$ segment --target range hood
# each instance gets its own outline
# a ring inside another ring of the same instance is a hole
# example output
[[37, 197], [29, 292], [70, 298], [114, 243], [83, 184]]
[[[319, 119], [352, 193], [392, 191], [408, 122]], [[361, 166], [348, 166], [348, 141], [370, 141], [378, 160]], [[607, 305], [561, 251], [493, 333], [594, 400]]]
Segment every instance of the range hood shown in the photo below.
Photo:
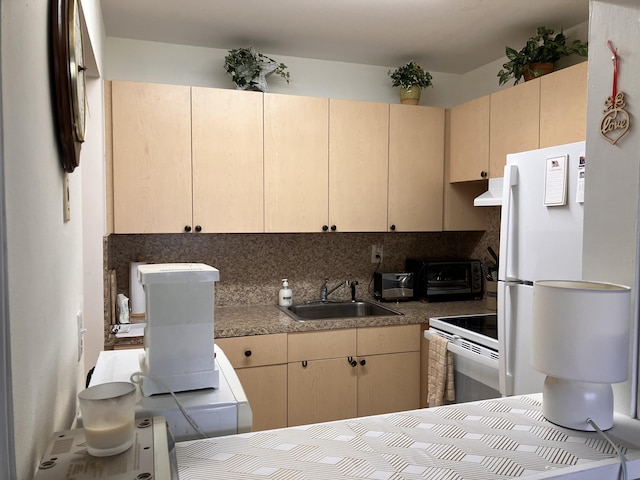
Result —
[[482, 194], [474, 199], [474, 206], [501, 206], [502, 202], [503, 178], [502, 177], [498, 178], [490, 178], [488, 181], [488, 191]]

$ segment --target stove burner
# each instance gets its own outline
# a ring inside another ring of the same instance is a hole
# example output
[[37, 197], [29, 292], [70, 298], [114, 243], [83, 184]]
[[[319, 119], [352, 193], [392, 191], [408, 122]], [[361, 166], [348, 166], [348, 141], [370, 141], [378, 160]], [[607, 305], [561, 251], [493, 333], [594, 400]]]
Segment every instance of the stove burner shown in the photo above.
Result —
[[438, 320], [455, 326], [467, 330], [498, 340], [497, 319], [497, 314], [480, 314], [478, 315], [471, 315], [452, 317], [439, 317]]

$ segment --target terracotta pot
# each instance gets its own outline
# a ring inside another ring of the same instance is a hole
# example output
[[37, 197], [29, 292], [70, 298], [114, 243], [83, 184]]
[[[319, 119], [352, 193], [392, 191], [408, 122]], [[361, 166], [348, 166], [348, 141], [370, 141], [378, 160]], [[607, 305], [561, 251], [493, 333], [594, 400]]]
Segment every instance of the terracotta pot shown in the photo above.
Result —
[[552, 72], [554, 68], [554, 62], [547, 62], [545, 63], [533, 63], [531, 64], [523, 70], [523, 75], [525, 82], [530, 80], [547, 74]]
[[405, 104], [415, 105], [419, 104], [421, 91], [420, 87], [414, 85], [408, 88], [400, 88], [400, 103]]

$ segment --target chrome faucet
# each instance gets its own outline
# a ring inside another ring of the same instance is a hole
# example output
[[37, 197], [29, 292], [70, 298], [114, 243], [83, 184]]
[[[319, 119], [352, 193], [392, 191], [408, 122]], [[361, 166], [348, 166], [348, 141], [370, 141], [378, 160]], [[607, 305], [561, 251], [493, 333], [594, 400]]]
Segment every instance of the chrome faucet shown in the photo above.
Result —
[[339, 288], [343, 286], [348, 286], [349, 282], [348, 281], [342, 282], [339, 283], [329, 290], [327, 286], [328, 279], [325, 279], [323, 285], [321, 286], [320, 297], [320, 301], [323, 302], [328, 302], [327, 298], [328, 296]]
[[358, 284], [358, 282], [354, 280], [352, 281], [347, 281], [347, 285], [350, 286], [351, 290], [351, 302], [356, 302], [356, 287]]

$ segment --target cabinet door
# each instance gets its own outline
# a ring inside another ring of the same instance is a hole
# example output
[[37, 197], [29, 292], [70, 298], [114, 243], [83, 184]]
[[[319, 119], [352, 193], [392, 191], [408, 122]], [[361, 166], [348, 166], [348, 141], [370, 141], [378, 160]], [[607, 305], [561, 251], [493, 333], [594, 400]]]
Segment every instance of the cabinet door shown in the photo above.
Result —
[[388, 148], [389, 120], [389, 105], [380, 103], [330, 99], [329, 136], [329, 220], [332, 228], [346, 232], [360, 232], [387, 231]]
[[273, 334], [215, 339], [216, 347], [222, 350], [233, 366], [241, 382], [252, 411], [254, 431], [275, 428], [287, 427], [287, 334]]
[[314, 332], [305, 332], [288, 334], [288, 362], [342, 357], [347, 364], [346, 358], [350, 356], [355, 356], [356, 352], [356, 329], [345, 329], [341, 330], [329, 330]]
[[222, 89], [192, 87], [193, 158], [193, 214], [195, 227], [200, 226], [203, 232], [228, 233], [260, 233], [264, 231], [263, 184], [263, 97], [261, 93]]
[[421, 327], [418, 323], [410, 325], [358, 328], [357, 348], [358, 382], [358, 415], [363, 416], [419, 408], [420, 400], [420, 369]]
[[490, 96], [487, 95], [454, 107], [450, 111], [450, 140], [449, 183], [482, 180], [487, 177], [489, 169], [489, 138]]
[[237, 369], [236, 372], [241, 382], [251, 408], [253, 417], [253, 431], [287, 427], [287, 364]]
[[328, 99], [274, 94], [264, 94], [264, 144], [265, 232], [320, 232], [328, 222]]
[[491, 94], [490, 117], [490, 165], [489, 170], [491, 178], [502, 177], [504, 173], [504, 168], [507, 154], [537, 149], [539, 144], [539, 128], [540, 78], [538, 78]]
[[410, 325], [398, 325], [375, 327], [359, 328], [357, 331], [357, 354], [358, 356], [411, 351], [420, 351], [420, 324], [412, 324]]
[[[444, 185], [443, 231], [470, 231], [487, 229], [487, 208], [476, 208], [473, 203], [475, 198], [487, 190], [487, 181], [460, 182], [452, 183], [445, 180]], [[444, 178], [449, 180], [451, 167], [451, 108], [445, 111], [445, 167]], [[487, 149], [487, 165], [488, 163], [488, 147]]]
[[358, 357], [358, 393], [358, 416], [363, 416], [415, 409], [420, 407], [420, 351]]
[[291, 426], [357, 417], [357, 368], [350, 365], [346, 358], [335, 358], [322, 360], [300, 361], [288, 364], [288, 425]]
[[388, 220], [390, 229], [398, 231], [441, 231], [443, 220], [444, 131], [444, 108], [399, 105], [391, 104], [390, 109], [389, 140], [389, 181]]
[[235, 369], [266, 365], [281, 364], [287, 364], [287, 333], [282, 334], [260, 335], [225, 338], [216, 338], [215, 341], [216, 346], [221, 348]]
[[576, 142], [586, 140], [587, 76], [587, 61], [578, 64], [544, 76], [540, 78], [540, 148]]
[[114, 233], [176, 233], [184, 231], [185, 226], [191, 226], [192, 218], [190, 87], [119, 81], [112, 81], [113, 196]]

